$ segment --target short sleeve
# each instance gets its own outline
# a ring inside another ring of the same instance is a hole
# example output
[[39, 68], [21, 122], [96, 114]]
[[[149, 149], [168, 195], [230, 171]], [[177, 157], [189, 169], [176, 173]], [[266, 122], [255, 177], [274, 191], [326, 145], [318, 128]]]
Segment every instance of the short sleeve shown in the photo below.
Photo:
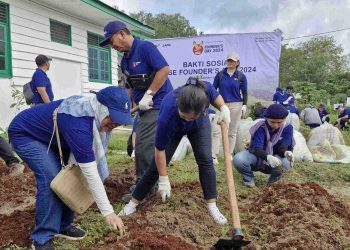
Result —
[[155, 71], [157, 71], [167, 66], [168, 66], [168, 64], [163, 56], [154, 44], [150, 42], [145, 42], [143, 45], [142, 50], [143, 48], [143, 55], [146, 60], [147, 64]]
[[47, 81], [46, 77], [42, 72], [38, 71], [36, 71], [33, 76], [33, 81], [35, 85], [36, 88], [41, 87], [47, 87]]
[[84, 120], [80, 120], [79, 127], [74, 127], [66, 129], [63, 133], [64, 138], [71, 152], [74, 156], [77, 162], [83, 163], [87, 163], [95, 161], [95, 158], [93, 148], [93, 123], [92, 125], [93, 120], [88, 119]]
[[219, 94], [212, 84], [211, 84], [207, 82], [206, 83], [206, 92], [209, 98], [209, 102], [212, 103], [219, 95]]

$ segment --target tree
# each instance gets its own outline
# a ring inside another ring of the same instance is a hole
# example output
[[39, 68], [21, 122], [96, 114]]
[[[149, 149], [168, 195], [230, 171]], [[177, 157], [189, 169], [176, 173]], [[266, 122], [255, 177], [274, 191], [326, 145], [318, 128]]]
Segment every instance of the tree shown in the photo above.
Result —
[[155, 38], [163, 38], [182, 37], [197, 36], [197, 29], [190, 25], [189, 21], [184, 17], [178, 13], [174, 14], [166, 14], [162, 13], [153, 16], [151, 13], [147, 13], [143, 11], [137, 13], [131, 13], [130, 16], [148, 25], [152, 26], [155, 30]]
[[342, 54], [343, 50], [341, 46], [336, 45], [334, 38], [326, 36], [321, 36], [300, 44], [293, 48], [288, 48], [287, 45], [282, 46], [280, 65], [280, 78], [282, 86], [288, 85], [288, 83], [292, 81], [309, 82], [317, 83], [320, 87], [326, 82], [328, 82], [333, 75], [341, 74], [347, 70], [347, 58]]

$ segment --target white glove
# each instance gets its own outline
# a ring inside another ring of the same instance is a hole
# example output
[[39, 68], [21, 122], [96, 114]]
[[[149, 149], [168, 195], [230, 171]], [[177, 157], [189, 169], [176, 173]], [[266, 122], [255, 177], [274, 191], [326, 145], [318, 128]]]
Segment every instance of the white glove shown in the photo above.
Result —
[[282, 164], [280, 160], [279, 158], [278, 160], [278, 158], [271, 155], [267, 155], [267, 161], [269, 165], [273, 168], [275, 168], [281, 165]]
[[167, 198], [170, 198], [171, 194], [171, 188], [168, 176], [159, 176], [158, 191], [160, 194], [162, 198], [162, 201], [165, 202]]
[[230, 116], [230, 112], [229, 108], [225, 105], [224, 105], [220, 107], [220, 112], [218, 122], [219, 124], [222, 121], [224, 121], [228, 127], [231, 121]]
[[283, 102], [283, 104], [287, 105], [289, 102], [293, 97], [291, 96], [289, 96], [286, 101]]
[[289, 160], [292, 167], [293, 167], [294, 160], [294, 156], [292, 152], [290, 151], [286, 151], [284, 154], [285, 157]]
[[242, 114], [242, 116], [245, 116], [247, 110], [247, 106], [246, 105], [242, 105], [242, 110], [241, 108]]
[[145, 91], [143, 98], [140, 100], [139, 105], [138, 104], [140, 110], [145, 110], [143, 111], [151, 109], [153, 105], [153, 96], [149, 94], [146, 92]]
[[135, 160], [135, 150], [133, 150], [131, 154], [131, 158], [134, 162]]

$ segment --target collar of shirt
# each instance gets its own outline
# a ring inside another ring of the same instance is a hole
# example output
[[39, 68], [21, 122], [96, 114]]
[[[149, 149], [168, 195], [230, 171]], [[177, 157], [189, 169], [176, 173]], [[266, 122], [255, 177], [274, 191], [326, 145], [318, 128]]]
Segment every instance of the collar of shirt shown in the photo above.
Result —
[[38, 68], [35, 70], [43, 72], [46, 76], [46, 73], [43, 69], [39, 68]]
[[235, 78], [238, 78], [238, 73], [237, 69], [235, 70], [232, 76], [229, 75], [227, 71], [227, 66], [223, 71], [227, 76]]
[[136, 38], [134, 38], [134, 40], [130, 49], [129, 53], [126, 53], [126, 57], [129, 58], [130, 58], [136, 49], [137, 44], [138, 46], [139, 40]]

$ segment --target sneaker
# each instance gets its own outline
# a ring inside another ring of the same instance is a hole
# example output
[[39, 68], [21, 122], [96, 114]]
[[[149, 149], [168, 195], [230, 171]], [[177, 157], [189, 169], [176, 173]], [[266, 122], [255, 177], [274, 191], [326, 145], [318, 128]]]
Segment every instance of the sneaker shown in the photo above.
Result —
[[219, 163], [217, 158], [215, 157], [213, 157], [213, 163], [214, 165], [218, 165]]
[[53, 250], [55, 249], [53, 243], [52, 239], [51, 241], [50, 239], [49, 241], [42, 245], [40, 245], [34, 241], [33, 242], [31, 246], [31, 249], [34, 250]]
[[251, 188], [255, 187], [255, 183], [253, 179], [252, 181], [248, 182], [244, 182], [244, 185], [247, 187]]
[[25, 168], [23, 164], [17, 163], [13, 163], [9, 165], [9, 175], [12, 176], [16, 176], [23, 173], [23, 172]]
[[282, 179], [282, 175], [278, 175], [280, 176], [270, 176], [270, 178], [268, 180], [267, 185], [271, 185], [276, 183], [280, 181]]
[[132, 198], [132, 193], [126, 193], [128, 194], [124, 194], [121, 199], [124, 203], [129, 203]]
[[68, 229], [68, 230], [60, 232], [59, 234], [55, 235], [55, 237], [65, 238], [66, 239], [76, 241], [74, 240], [79, 240], [83, 239], [86, 235], [86, 233], [82, 230], [74, 226], [70, 226]]
[[132, 214], [136, 212], [136, 207], [139, 205], [132, 202], [128, 202], [130, 203], [126, 204], [118, 214], [118, 216], [123, 217], [121, 216], [126, 216]]

